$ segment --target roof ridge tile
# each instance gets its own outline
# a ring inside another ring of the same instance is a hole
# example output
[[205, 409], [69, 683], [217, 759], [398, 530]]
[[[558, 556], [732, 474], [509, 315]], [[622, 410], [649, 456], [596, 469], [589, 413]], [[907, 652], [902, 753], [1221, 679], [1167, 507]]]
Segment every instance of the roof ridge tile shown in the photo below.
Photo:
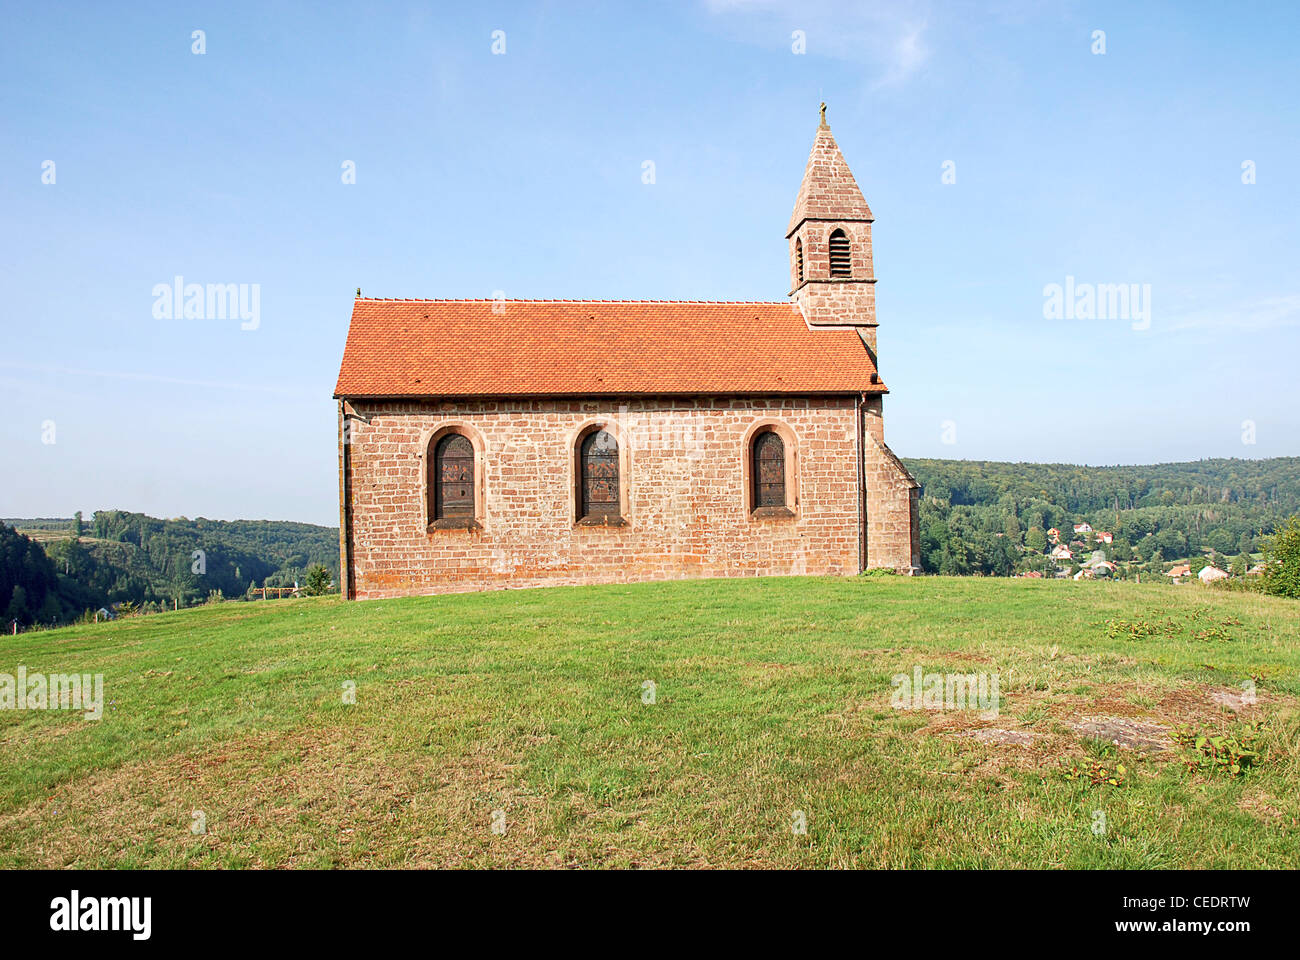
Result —
[[786, 305], [790, 302], [786, 300], [700, 300], [678, 299], [580, 299], [558, 298], [407, 298], [362, 296], [350, 298], [354, 301], [432, 303], [495, 303], [499, 302], [522, 303], [639, 303], [662, 304], [741, 304]]

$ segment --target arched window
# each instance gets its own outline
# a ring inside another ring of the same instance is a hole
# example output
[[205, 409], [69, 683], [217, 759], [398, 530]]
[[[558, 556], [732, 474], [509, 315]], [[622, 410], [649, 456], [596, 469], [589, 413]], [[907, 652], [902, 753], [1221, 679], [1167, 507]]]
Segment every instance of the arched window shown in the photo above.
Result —
[[460, 433], [449, 433], [436, 442], [430, 472], [431, 488], [430, 521], [473, 521], [475, 515], [474, 478], [474, 449], [469, 439]]
[[619, 453], [617, 441], [613, 435], [604, 429], [598, 429], [586, 435], [581, 441], [579, 455], [580, 474], [579, 497], [579, 520], [618, 519], [621, 515], [620, 500]]
[[779, 435], [771, 430], [766, 430], [755, 437], [752, 447], [753, 505], [755, 509], [786, 507], [785, 479], [786, 475], [784, 443]]
[[846, 278], [851, 277], [851, 253], [850, 242], [843, 229], [836, 229], [830, 235], [829, 239], [830, 273], [831, 277], [836, 278], [841, 277]]
[[800, 238], [796, 238], [795, 253], [796, 273], [797, 281], [802, 282], [804, 279], [804, 264], [802, 243]]

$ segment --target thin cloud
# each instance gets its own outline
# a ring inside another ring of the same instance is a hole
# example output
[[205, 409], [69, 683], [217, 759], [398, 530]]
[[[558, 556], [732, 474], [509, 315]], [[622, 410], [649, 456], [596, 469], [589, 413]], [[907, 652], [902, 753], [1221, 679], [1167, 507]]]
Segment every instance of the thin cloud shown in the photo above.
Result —
[[1218, 309], [1203, 309], [1176, 315], [1168, 323], [1156, 324], [1163, 330], [1169, 332], [1192, 330], [1201, 330], [1223, 332], [1256, 332], [1286, 327], [1300, 326], [1300, 294], [1262, 298]]
[[926, 4], [897, 2], [841, 3], [813, 0], [704, 0], [707, 11], [745, 40], [766, 46], [789, 46], [793, 30], [802, 30], [806, 36], [807, 54], [872, 65], [878, 73], [871, 83], [873, 89], [902, 85], [926, 65], [932, 52], [925, 39], [930, 20]]
[[887, 72], [873, 83], [873, 88], [878, 89], [902, 85], [925, 64], [931, 53], [921, 40], [927, 24], [924, 22], [907, 28], [894, 42], [893, 59]]

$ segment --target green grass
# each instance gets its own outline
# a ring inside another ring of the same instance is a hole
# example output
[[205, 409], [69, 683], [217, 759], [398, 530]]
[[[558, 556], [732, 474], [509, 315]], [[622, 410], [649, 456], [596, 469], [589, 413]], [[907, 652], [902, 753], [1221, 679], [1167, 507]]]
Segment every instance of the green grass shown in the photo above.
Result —
[[[333, 599], [228, 604], [0, 640], [0, 672], [102, 672], [106, 713], [97, 723], [65, 711], [0, 711], [0, 867], [134, 867], [531, 866], [1253, 868], [1300, 867], [1300, 604], [1256, 595], [1151, 585], [938, 578], [755, 579], [516, 591], [346, 604]], [[1240, 777], [1188, 765], [1190, 746], [1147, 756], [1075, 733], [1070, 724], [1083, 716], [1128, 719], [1200, 733], [1255, 737], [1264, 759]], [[918, 666], [929, 672], [995, 672], [1001, 687], [1000, 715], [893, 709], [890, 678]], [[1063, 760], [1127, 767], [1120, 785], [1065, 778]], [[1237, 716], [1210, 698], [1254, 677], [1260, 701]], [[1033, 735], [1029, 745], [985, 743], [968, 733], [991, 727]], [[494, 810], [505, 811], [506, 835], [491, 831]], [[641, 702], [646, 680], [656, 683], [656, 703]], [[343, 703], [344, 682], [355, 682], [356, 705]], [[191, 832], [194, 810], [206, 817], [206, 833]], [[798, 810], [807, 818], [806, 835], [791, 830]]]

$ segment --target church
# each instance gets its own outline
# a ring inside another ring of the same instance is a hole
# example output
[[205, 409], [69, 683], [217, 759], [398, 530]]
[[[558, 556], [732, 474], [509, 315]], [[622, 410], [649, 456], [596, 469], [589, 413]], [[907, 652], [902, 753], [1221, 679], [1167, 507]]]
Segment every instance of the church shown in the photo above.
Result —
[[856, 574], [869, 567], [919, 573], [918, 484], [883, 440], [884, 383], [879, 374], [870, 209], [826, 124], [825, 105], [785, 235], [789, 250], [788, 299], [771, 301], [408, 300], [356, 297], [335, 393], [338, 406], [341, 584], [345, 598], [360, 599], [506, 588], [709, 577]]

